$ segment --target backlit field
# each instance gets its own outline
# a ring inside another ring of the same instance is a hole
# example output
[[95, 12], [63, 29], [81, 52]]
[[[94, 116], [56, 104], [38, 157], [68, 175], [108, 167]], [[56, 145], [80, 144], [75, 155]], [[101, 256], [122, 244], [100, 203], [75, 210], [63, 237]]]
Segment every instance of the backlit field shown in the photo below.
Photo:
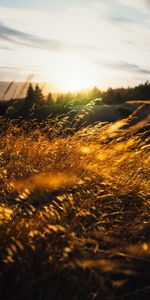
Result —
[[8, 125], [5, 129], [6, 120], [1, 118], [0, 167], [0, 299], [72, 300], [97, 299], [149, 299], [150, 295], [150, 228], [149, 169], [149, 128], [147, 124], [142, 130], [137, 126], [127, 127], [125, 121], [119, 121], [113, 124], [104, 124], [100, 123], [75, 131], [68, 126], [65, 130], [63, 125], [67, 121], [66, 117], [61, 117], [48, 121], [45, 125], [31, 124], [23, 121], [20, 127], [13, 121], [7, 121]]

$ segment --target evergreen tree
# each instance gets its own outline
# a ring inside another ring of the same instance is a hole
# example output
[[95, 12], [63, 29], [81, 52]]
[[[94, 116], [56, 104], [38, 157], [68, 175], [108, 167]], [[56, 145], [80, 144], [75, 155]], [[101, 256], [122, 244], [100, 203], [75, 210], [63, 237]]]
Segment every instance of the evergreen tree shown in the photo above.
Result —
[[63, 94], [59, 94], [57, 95], [56, 104], [59, 105], [63, 105], [64, 101], [64, 95]]
[[27, 93], [25, 100], [25, 103], [27, 107], [31, 107], [34, 103], [35, 99], [34, 90], [31, 83], [30, 84], [28, 88]]
[[52, 98], [52, 93], [49, 93], [47, 97], [47, 105], [50, 106], [54, 104], [54, 102]]
[[36, 84], [34, 94], [37, 107], [39, 108], [43, 105], [44, 101], [44, 97], [41, 89], [40, 89], [38, 84]]
[[120, 94], [119, 90], [116, 94], [114, 101], [114, 104], [121, 104], [122, 102], [121, 92]]
[[100, 90], [95, 86], [91, 91], [90, 93], [91, 99], [100, 98], [101, 96], [102, 95]]
[[19, 113], [21, 114], [19, 115], [27, 116], [30, 112], [33, 107], [35, 102], [35, 98], [34, 91], [32, 84], [30, 84], [28, 88], [26, 98], [25, 96], [24, 102], [22, 108], [21, 108]]

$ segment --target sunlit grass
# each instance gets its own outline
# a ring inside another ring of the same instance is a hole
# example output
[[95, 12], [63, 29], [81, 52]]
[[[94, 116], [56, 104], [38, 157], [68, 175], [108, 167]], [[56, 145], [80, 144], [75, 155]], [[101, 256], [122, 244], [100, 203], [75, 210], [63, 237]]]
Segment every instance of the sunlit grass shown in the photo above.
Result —
[[[21, 299], [22, 295], [27, 299], [78, 299], [113, 299], [117, 295], [129, 294], [130, 299], [148, 299], [147, 289], [149, 284], [148, 273], [150, 258], [149, 220], [150, 207], [149, 198], [149, 137], [130, 128], [124, 129], [125, 121], [120, 121], [114, 124], [98, 124], [81, 129], [73, 134], [64, 136], [64, 131], [60, 131], [63, 122], [63, 117], [51, 121], [42, 126], [36, 124], [36, 128], [32, 128], [31, 124], [24, 121], [20, 127], [10, 121], [5, 132], [1, 137], [0, 152], [0, 183], [1, 187], [0, 198], [0, 249], [1, 265], [6, 271], [5, 279], [2, 292], [3, 299], [11, 299], [12, 295]], [[11, 281], [11, 290], [7, 291], [7, 280]], [[145, 289], [142, 297], [140, 290]], [[60, 297], [59, 293], [63, 294], [64, 298]]]

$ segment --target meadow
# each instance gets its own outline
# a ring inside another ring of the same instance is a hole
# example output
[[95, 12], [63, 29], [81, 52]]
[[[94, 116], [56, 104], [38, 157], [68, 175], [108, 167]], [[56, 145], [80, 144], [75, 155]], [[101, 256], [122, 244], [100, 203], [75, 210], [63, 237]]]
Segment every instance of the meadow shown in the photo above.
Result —
[[23, 120], [20, 126], [14, 121], [1, 117], [0, 166], [0, 299], [71, 300], [128, 299], [135, 300], [149, 299], [150, 293], [150, 225], [149, 168], [150, 159], [149, 152], [149, 125], [139, 126], [127, 126], [128, 119], [112, 123], [97, 123], [83, 127], [78, 130], [69, 127], [68, 117], [64, 115], [47, 120], [44, 124]]

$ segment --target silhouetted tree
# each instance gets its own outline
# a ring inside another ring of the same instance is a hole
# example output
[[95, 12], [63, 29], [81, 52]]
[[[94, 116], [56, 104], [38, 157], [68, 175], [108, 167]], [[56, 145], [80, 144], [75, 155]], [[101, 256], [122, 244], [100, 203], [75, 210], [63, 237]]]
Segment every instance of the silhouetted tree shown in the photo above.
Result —
[[121, 91], [120, 93], [118, 90], [115, 96], [114, 104], [120, 104], [125, 101], [122, 101]]
[[47, 106], [50, 106], [54, 104], [53, 98], [52, 97], [52, 93], [49, 93], [47, 97]]
[[38, 108], [39, 108], [43, 105], [44, 99], [44, 97], [41, 89], [40, 89], [38, 84], [36, 84], [34, 94], [35, 99], [35, 103], [37, 107]]
[[102, 95], [101, 91], [95, 86], [90, 92], [90, 94], [91, 100], [95, 98], [100, 98]]
[[32, 84], [30, 84], [27, 91], [27, 94], [23, 102], [23, 104], [19, 111], [18, 110], [18, 114], [24, 116], [24, 117], [28, 116], [30, 112], [33, 108], [35, 101], [35, 97], [34, 90]]
[[9, 116], [9, 118], [19, 118], [20, 116], [24, 118], [30, 118], [34, 117], [40, 120], [44, 120], [50, 114], [54, 115], [64, 114], [77, 109], [80, 109], [80, 104], [85, 105], [92, 100], [98, 98], [102, 98], [102, 102], [105, 104], [117, 104], [122, 103], [126, 101], [139, 100], [150, 100], [150, 82], [146, 81], [145, 83], [134, 87], [123, 88], [123, 87], [114, 89], [110, 88], [103, 92], [96, 87], [90, 90], [83, 90], [76, 93], [75, 92], [58, 94], [56, 98], [56, 103], [53, 99], [53, 96], [50, 92], [46, 98], [45, 98], [38, 84], [33, 88], [32, 84], [29, 84], [27, 91], [26, 97], [22, 99], [13, 99], [6, 101], [0, 101], [0, 115], [5, 116]]
[[27, 93], [25, 100], [25, 103], [26, 107], [32, 107], [32, 105], [33, 105], [35, 101], [35, 97], [34, 90], [32, 84], [30, 84], [28, 88]]
[[56, 100], [56, 105], [63, 105], [64, 103], [64, 97], [66, 97], [62, 94], [58, 94]]

